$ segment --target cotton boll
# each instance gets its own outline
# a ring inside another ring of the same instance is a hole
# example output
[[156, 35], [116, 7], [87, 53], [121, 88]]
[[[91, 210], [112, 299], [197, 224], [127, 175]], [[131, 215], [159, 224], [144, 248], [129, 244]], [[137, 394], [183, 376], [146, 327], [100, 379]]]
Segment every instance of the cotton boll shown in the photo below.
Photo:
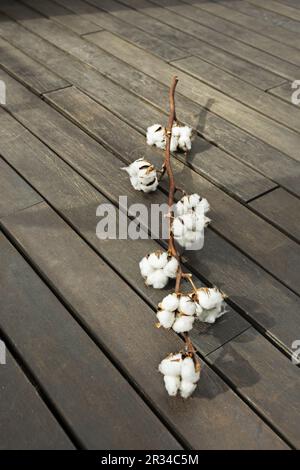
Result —
[[179, 301], [178, 296], [174, 293], [172, 294], [170, 294], [165, 297], [164, 298], [161, 303], [160, 306], [162, 309], [167, 310], [171, 312], [175, 311], [178, 307], [179, 305]]
[[163, 269], [165, 275], [166, 274], [170, 279], [176, 278], [177, 273], [179, 264], [176, 258], [172, 256], [171, 259], [169, 259], [166, 265]]
[[147, 136], [146, 134], [147, 144], [151, 146], [155, 145], [160, 148], [164, 149], [165, 147], [165, 128], [163, 127], [159, 124], [155, 124], [147, 128]]
[[165, 375], [164, 378], [165, 387], [167, 391], [170, 396], [176, 396], [178, 390], [180, 386], [180, 378], [178, 377], [171, 376]]
[[189, 204], [191, 209], [192, 209], [196, 208], [199, 204], [201, 200], [201, 196], [199, 194], [195, 193], [189, 196]]
[[171, 152], [175, 152], [177, 150], [178, 144], [178, 137], [174, 136], [173, 135], [173, 134], [172, 134], [170, 142], [170, 150]]
[[181, 217], [176, 217], [173, 221], [172, 227], [172, 231], [175, 238], [180, 238], [184, 236], [185, 230], [185, 226], [183, 221]]
[[150, 275], [149, 274], [146, 280], [146, 285], [151, 286], [156, 289], [160, 289], [164, 288], [167, 284], [169, 279], [164, 273], [162, 269], [156, 269], [158, 270], [154, 270]]
[[200, 377], [200, 371], [196, 371], [194, 362], [192, 358], [191, 357], [187, 357], [182, 361], [181, 370], [181, 377], [183, 381], [186, 381], [194, 383], [198, 381]]
[[150, 274], [154, 272], [154, 270], [151, 266], [149, 262], [147, 257], [145, 257], [140, 261], [139, 265], [141, 273], [141, 275], [145, 278], [147, 278]]
[[192, 230], [195, 228], [196, 224], [196, 219], [195, 214], [191, 212], [192, 213], [185, 213], [181, 218], [183, 222], [183, 223], [187, 230]]
[[187, 316], [183, 315], [181, 316], [177, 316], [174, 323], [172, 327], [175, 332], [177, 333], [181, 333], [189, 331], [192, 329], [193, 325], [195, 319], [194, 316]]
[[202, 315], [203, 310], [200, 304], [196, 302], [195, 303], [195, 312], [196, 316], [200, 319], [201, 313]]
[[200, 321], [207, 323], [215, 323], [216, 319], [217, 319], [226, 313], [226, 309], [224, 308], [222, 304], [214, 308], [209, 310], [203, 310], [199, 317], [198, 317]]
[[182, 380], [180, 384], [180, 393], [181, 397], [186, 399], [187, 398], [191, 396], [195, 390], [197, 386], [198, 385], [191, 382], [183, 380]]
[[168, 256], [167, 252], [158, 251], [151, 253], [148, 258], [150, 266], [156, 269], [160, 269], [164, 268], [167, 264], [168, 260]]
[[179, 354], [172, 354], [164, 359], [163, 359], [159, 365], [159, 370], [163, 375], [174, 376], [180, 376], [181, 372], [182, 357], [181, 353], [177, 353]]
[[178, 201], [175, 207], [176, 211], [176, 213], [179, 217], [180, 216], [184, 214], [184, 205], [181, 199], [180, 201]]
[[197, 205], [195, 209], [198, 212], [203, 211], [204, 215], [205, 214], [210, 210], [210, 206], [207, 200], [208, 199], [203, 198]]
[[197, 294], [198, 300], [202, 308], [208, 310], [216, 307], [221, 304], [223, 300], [223, 296], [221, 292], [217, 289], [215, 288], [202, 288], [197, 290]]
[[175, 318], [175, 313], [167, 310], [159, 310], [156, 315], [159, 322], [161, 326], [168, 329], [171, 328], [174, 322]]
[[152, 192], [156, 190], [159, 183], [157, 177], [155, 179], [151, 181], [147, 184], [139, 183], [139, 189], [146, 193]]
[[178, 147], [184, 151], [191, 150], [192, 142], [191, 144], [192, 129], [187, 126], [184, 126], [180, 128], [180, 136], [178, 142]]
[[[144, 162], [147, 163], [143, 158], [139, 158], [141, 159], [138, 159], [132, 163], [127, 167], [122, 167], [121, 169], [125, 171], [130, 175], [128, 176], [137, 176], [138, 172], [140, 168], [144, 163]], [[150, 166], [150, 163], [149, 164]]]
[[190, 316], [195, 314], [196, 308], [195, 304], [192, 299], [188, 296], [186, 295], [184, 295], [180, 297], [179, 304], [179, 311], [184, 314]]

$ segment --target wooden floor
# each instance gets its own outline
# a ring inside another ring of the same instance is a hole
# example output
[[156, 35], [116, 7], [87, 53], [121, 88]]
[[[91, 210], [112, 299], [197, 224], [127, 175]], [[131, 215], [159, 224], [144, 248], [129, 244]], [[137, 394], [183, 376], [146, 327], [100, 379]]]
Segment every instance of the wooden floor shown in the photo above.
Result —
[[[7, 364], [0, 366], [0, 449], [279, 449], [300, 448], [300, 369], [292, 363], [293, 342], [300, 339], [299, 213], [300, 209], [300, 106], [291, 104], [292, 82], [300, 77], [300, 0], [22, 0], [0, 0], [0, 79], [6, 84], [6, 105], [0, 108], [0, 189], [1, 297], [0, 336], [7, 346]], [[182, 339], [173, 332], [155, 330], [155, 308], [163, 293], [145, 287], [137, 265], [142, 256], [158, 247], [157, 240], [100, 240], [95, 236], [97, 205], [110, 202], [117, 206], [119, 195], [128, 195], [128, 202], [158, 203], [166, 201], [166, 185], [150, 197], [132, 190], [125, 174], [118, 168], [143, 155], [158, 163], [162, 155], [145, 145], [145, 128], [155, 122], [166, 122], [168, 86], [173, 75], [178, 74], [177, 108], [179, 119], [198, 130], [188, 162], [179, 154], [172, 160], [179, 185], [210, 200], [212, 221], [202, 252], [187, 252], [185, 262], [199, 286], [216, 284], [228, 294], [228, 313], [211, 327], [197, 326], [192, 335], [203, 364], [203, 374], [196, 393], [189, 401], [167, 397], [157, 365], [164, 356], [181, 348]]]

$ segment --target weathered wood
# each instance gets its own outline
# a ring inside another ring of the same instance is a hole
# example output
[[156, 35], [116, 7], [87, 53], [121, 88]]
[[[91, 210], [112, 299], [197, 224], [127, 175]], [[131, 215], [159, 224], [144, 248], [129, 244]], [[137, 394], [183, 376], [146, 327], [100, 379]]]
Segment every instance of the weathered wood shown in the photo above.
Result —
[[281, 188], [279, 188], [253, 201], [248, 205], [276, 226], [293, 237], [298, 240], [300, 239], [300, 202], [298, 198], [296, 198]]
[[[43, 14], [53, 20], [68, 28], [76, 33], [80, 35], [98, 31], [101, 30], [97, 24], [93, 23], [91, 19], [87, 20], [87, 19], [80, 16], [69, 15], [67, 11], [59, 5], [48, 0], [44, 0], [41, 2], [39, 2], [39, 5]], [[33, 9], [36, 5], [33, 0], [32, 5]]]
[[[8, 350], [6, 348], [6, 365], [0, 365], [0, 450], [73, 450], [74, 446], [51, 413]], [[2, 316], [3, 304], [5, 299], [1, 296], [1, 314]], [[5, 264], [10, 260], [5, 259]], [[13, 312], [15, 316], [17, 312]]]
[[[286, 82], [280, 86], [268, 90], [268, 92], [278, 97], [291, 104], [292, 104], [292, 94], [296, 90], [292, 88], [292, 83], [288, 81], [289, 82]], [[298, 105], [293, 105], [296, 106]], [[299, 105], [298, 108], [299, 110]]]
[[[100, 25], [96, 26], [96, 29], [102, 28], [110, 30], [117, 34], [123, 33], [122, 35], [128, 39], [132, 40], [140, 46], [147, 45], [150, 51], [163, 59], [168, 61], [183, 57], [187, 54], [170, 44], [166, 43], [159, 38], [144, 33], [137, 28], [133, 28], [116, 21], [109, 17], [111, 15], [106, 15]], [[57, 16], [59, 11], [68, 17], [75, 17], [68, 10], [54, 3], [46, 1], [46, 3], [34, 0], [28, 0], [28, 2], [23, 1], [29, 6], [43, 14], [45, 14], [55, 21], [61, 22], [61, 16]], [[15, 14], [16, 13], [21, 12], [20, 20], [27, 19], [31, 24], [31, 20], [29, 10], [24, 5], [20, 7], [21, 6], [14, 4], [10, 6]], [[51, 33], [51, 26], [54, 34], [55, 30], [55, 25], [43, 21], [40, 25], [44, 26], [45, 31]], [[26, 12], [27, 17], [23, 17], [23, 12]], [[88, 19], [92, 20], [93, 15]], [[89, 9], [88, 4], [85, 9]], [[88, 45], [86, 45], [86, 49], [88, 50]], [[79, 16], [75, 16], [76, 19]]]
[[[115, 239], [103, 241], [95, 237], [95, 228], [97, 221], [95, 217], [97, 207], [100, 203], [107, 204], [111, 201], [102, 195], [36, 138], [27, 131], [19, 124], [10, 117], [0, 112], [0, 122], [8, 138], [2, 141], [1, 148], [8, 160], [51, 204], [100, 254], [104, 258], [121, 273], [122, 276], [154, 309], [161, 300], [161, 292], [156, 290], [147, 289], [141, 276], [138, 267], [139, 262], [145, 254], [145, 239], [132, 240], [122, 239], [116, 243]], [[52, 128], [53, 140], [62, 143], [54, 148], [70, 164], [103, 193], [112, 199], [114, 203], [118, 205], [118, 195], [128, 193], [128, 182], [119, 168], [123, 163], [73, 125], [53, 112], [53, 119], [48, 115], [48, 121]], [[229, 307], [229, 312], [225, 319], [218, 323], [217, 328], [203, 330], [195, 329], [195, 336], [197, 343], [202, 354], [207, 354], [247, 328], [249, 324], [236, 312]], [[148, 240], [146, 249], [150, 252], [160, 248], [157, 242]], [[85, 162], [81, 168], [82, 158], [77, 161], [78, 148], [84, 149], [83, 158]], [[166, 197], [161, 193], [152, 201], [158, 204]], [[146, 231], [150, 228], [148, 218], [142, 222]], [[129, 195], [129, 204], [135, 203], [134, 194]], [[122, 265], [120, 266], [120, 252], [123, 253]], [[140, 202], [150, 202], [149, 198], [145, 200], [141, 197]], [[198, 285], [202, 285], [201, 280], [197, 279]], [[170, 293], [173, 286], [168, 289]], [[126, 211], [125, 206], [122, 211]]]
[[[202, 8], [214, 14], [253, 31], [255, 31], [287, 45], [297, 48], [299, 48], [300, 35], [295, 32], [289, 31], [283, 28], [279, 29], [275, 26], [267, 24], [264, 20], [264, 16], [265, 11], [261, 9], [261, 13], [260, 17], [254, 18], [246, 14], [242, 12], [244, 6], [244, 12], [246, 13], [247, 9], [246, 3], [239, 0], [215, 0], [214, 2], [210, 2], [199, 0], [184, 0], [191, 5]], [[298, 26], [298, 31], [300, 31], [300, 27]]]
[[[275, 44], [272, 55], [242, 42], [234, 37], [238, 38], [241, 34], [245, 34], [245, 29], [216, 17], [198, 9], [186, 4], [175, 4], [170, 0], [151, 0], [155, 5], [155, 12], [151, 11], [157, 18], [173, 27], [184, 31], [188, 31], [190, 35], [203, 40], [214, 46], [224, 50], [239, 57], [246, 58], [251, 62], [259, 66], [284, 77], [293, 79], [298, 72], [300, 66], [285, 61], [283, 58], [275, 57]], [[230, 38], [230, 33], [234, 36]], [[296, 52], [292, 55], [296, 56]], [[288, 46], [281, 45], [288, 48]]]
[[[201, 9], [197, 8], [190, 4], [178, 2], [174, 4], [173, 0], [161, 0], [163, 1], [153, 0], [157, 5], [165, 7], [182, 17], [187, 18], [213, 30], [224, 35], [225, 41], [228, 37], [232, 38], [233, 46], [234, 50], [235, 41], [248, 48], [251, 46], [256, 49], [258, 54], [261, 52], [270, 54], [277, 57], [282, 60], [300, 66], [300, 61], [298, 51], [293, 47], [288, 46], [251, 30], [220, 17], [210, 13], [207, 9], [202, 9], [202, 5], [198, 5]], [[130, 2], [135, 0], [125, 0]], [[247, 57], [246, 52], [243, 57]]]
[[[298, 292], [300, 287], [297, 272], [299, 246], [294, 242], [241, 205], [227, 196], [199, 175], [193, 175], [189, 168], [177, 161], [173, 163], [178, 183], [182, 187], [188, 187], [190, 193], [197, 192], [201, 187], [201, 192], [210, 200], [213, 208], [212, 215], [214, 228], [232, 242], [283, 282]], [[102, 117], [101, 121], [95, 119], [91, 122], [90, 118], [92, 106], [92, 101], [70, 88], [57, 93], [52, 101], [63, 111], [83, 125], [84, 112], [88, 123], [87, 128], [92, 129], [93, 133], [97, 135], [99, 139], [120, 155], [125, 156], [131, 160], [136, 159], [135, 149], [142, 149], [144, 144], [141, 136], [133, 136], [133, 132], [129, 130], [121, 135], [122, 130], [118, 123], [118, 119], [108, 115], [108, 123], [104, 122], [105, 111], [99, 107], [99, 112]], [[247, 227], [246, 232], [241, 231], [241, 223], [243, 219]], [[118, 128], [118, 140], [111, 130]], [[290, 262], [282, 266], [282, 260], [290, 258]], [[259, 244], [257, 237], [259, 232]], [[153, 153], [152, 160], [155, 158]]]
[[[80, 318], [106, 350], [118, 363], [140, 389], [141, 393], [148, 398], [158, 411], [190, 447], [198, 449], [286, 448], [285, 444], [229, 389], [209, 367], [203, 364], [202, 379], [193, 398], [187, 402], [183, 400], [174, 400], [166, 395], [160, 374], [156, 372], [157, 364], [166, 353], [180, 349], [183, 343], [176, 335], [169, 332], [153, 332], [154, 313], [106, 264], [45, 204], [41, 203], [12, 217], [4, 218], [2, 222], [22, 248], [52, 285], [56, 292], [65, 299], [75, 315]], [[129, 407], [127, 403], [120, 407], [121, 395], [117, 385], [115, 391], [119, 398], [112, 400], [119, 405], [112, 410], [108, 408], [99, 390], [97, 398], [102, 400], [102, 411], [110, 412], [111, 417], [116, 413], [114, 429], [119, 430], [120, 413], [137, 412]], [[143, 421], [134, 425], [130, 419], [131, 429], [123, 434], [122, 444], [125, 448], [124, 438], [129, 439], [136, 433], [135, 439], [141, 439], [147, 428]], [[76, 348], [68, 346], [76, 357], [87, 363], [80, 370], [88, 371], [91, 366], [87, 356], [81, 356]], [[147, 448], [150, 444], [149, 436], [162, 444], [162, 434], [149, 430]], [[62, 369], [59, 360], [60, 372], [64, 376], [71, 370], [67, 367]], [[89, 426], [89, 433], [93, 433], [94, 439], [99, 438], [93, 427]], [[103, 377], [108, 377], [103, 370], [101, 387], [106, 387]], [[90, 377], [99, 370], [99, 360], [96, 371], [90, 371]], [[65, 337], [70, 337], [72, 332], [68, 329]], [[103, 420], [97, 420], [97, 424], [103, 427]], [[52, 338], [54, 333], [50, 336], [47, 326], [47, 337]], [[116, 332], [121, 341], [116, 341]], [[93, 416], [97, 408], [93, 405]], [[60, 326], [64, 324], [60, 318]]]
[[227, 5], [252, 17], [259, 21], [263, 22], [267, 27], [271, 25], [285, 29], [294, 33], [300, 34], [300, 26], [298, 22], [285, 16], [280, 15], [272, 11], [264, 9], [263, 5], [257, 6], [245, 0], [241, 1], [239, 0], [222, 0]]
[[[2, 38], [0, 38], [0, 48], [1, 66], [16, 78], [38, 93], [42, 93], [53, 90], [59, 89], [69, 85], [67, 81], [57, 75], [40, 63], [37, 62], [14, 47]], [[9, 95], [9, 90], [6, 91]]]
[[42, 198], [0, 157], [0, 186], [1, 190], [0, 205], [0, 217], [7, 215], [42, 201]]
[[[120, 269], [120, 251], [123, 257], [122, 274], [142, 295], [146, 295], [147, 301], [155, 306], [160, 301], [159, 294], [150, 289], [145, 290], [138, 268], [138, 262], [146, 252], [143, 241], [119, 240], [117, 245], [114, 240], [99, 241], [95, 236], [95, 215], [97, 205], [101, 202], [100, 195], [60, 161], [58, 157], [28, 132], [21, 132], [22, 126], [5, 113], [1, 114], [1, 127], [3, 131], [0, 141], [0, 149], [11, 164], [42, 193], [69, 222], [113, 265]], [[205, 249], [200, 252], [193, 252], [187, 256], [188, 265], [197, 273], [222, 288], [247, 315], [254, 322], [283, 348], [288, 352], [297, 330], [300, 335], [299, 314], [299, 298], [218, 235], [207, 229]], [[166, 196], [159, 192], [146, 196], [138, 192], [133, 192], [125, 174], [117, 169], [125, 164], [117, 159], [77, 127], [50, 109], [46, 114], [35, 114], [38, 122], [34, 130], [47, 144], [100, 191], [117, 205], [119, 195], [128, 195], [128, 207], [135, 203], [158, 204], [166, 201]], [[153, 161], [159, 162], [160, 154], [147, 146], [141, 137], [132, 135], [125, 123], [119, 122], [107, 111], [101, 108], [101, 113], [95, 115], [97, 106], [90, 100], [85, 99], [78, 102], [79, 91], [73, 94], [72, 104], [81, 112], [80, 125], [97, 138], [105, 139], [125, 161], [130, 162], [143, 155]], [[215, 327], [206, 334], [212, 337], [213, 343], [229, 336], [233, 330], [215, 333]], [[210, 347], [210, 338], [202, 334], [198, 341], [200, 350], [206, 354]], [[190, 180], [189, 170], [177, 165], [177, 172]], [[59, 96], [61, 109], [66, 108], [71, 97]], [[202, 195], [207, 195], [202, 183], [197, 185]], [[78, 206], [83, 213], [82, 217], [78, 218], [79, 209], [74, 210], [74, 205]], [[289, 323], [282, 314], [283, 310], [289, 318]], [[219, 210], [224, 210], [224, 198]], [[147, 230], [149, 222], [148, 218], [144, 224]], [[61, 174], [65, 176], [61, 188]], [[214, 199], [209, 197], [210, 202], [214, 205]], [[86, 211], [86, 207], [91, 207], [90, 211]], [[91, 109], [94, 113], [91, 120]], [[89, 127], [85, 122], [85, 118], [89, 123]], [[133, 243], [134, 248], [128, 248]], [[117, 128], [118, 132], [112, 132]]]
[[[247, 167], [222, 151], [215, 146], [210, 144], [202, 138], [198, 136], [194, 140], [193, 150], [190, 155], [188, 163], [194, 170], [199, 172], [210, 179], [219, 186], [236, 196], [243, 201], [247, 201], [277, 186], [274, 182], [268, 180], [260, 174]], [[90, 94], [96, 97], [103, 105], [111, 108], [116, 114], [121, 116], [137, 128], [144, 133], [147, 126], [154, 122], [160, 122], [165, 118], [164, 114], [147, 103], [143, 102], [128, 91], [95, 72], [90, 71], [87, 80], [86, 75], [86, 69], [77, 69], [76, 73], [71, 69], [68, 74], [72, 74], [73, 80]], [[18, 103], [18, 91], [13, 95], [6, 106], [13, 112], [13, 103]], [[12, 89], [17, 85], [10, 77], [6, 76], [5, 79]], [[34, 105], [40, 106], [39, 99], [32, 97]], [[178, 156], [182, 161], [186, 161], [186, 157], [178, 154]], [[114, 100], [115, 96], [118, 96], [118, 100]], [[24, 89], [23, 94], [27, 92]], [[21, 86], [18, 90], [22, 90]]]
[[292, 19], [295, 20], [300, 21], [300, 13], [298, 9], [285, 5], [282, 4], [272, 0], [264, 0], [263, 6], [259, 0], [248, 0], [255, 5], [262, 6], [264, 9], [269, 10]]
[[297, 131], [300, 131], [300, 126], [294, 124], [295, 120], [300, 122], [300, 109], [296, 107], [291, 108], [289, 104], [280, 102], [275, 98], [236, 78], [231, 76], [225, 72], [219, 74], [217, 68], [197, 57], [188, 57], [172, 62], [172, 65], [190, 74], [194, 77], [202, 81], [251, 108], [288, 127]]
[[253, 329], [249, 329], [223, 347], [208, 356], [208, 360], [218, 370], [226, 371], [226, 375], [236, 389], [243, 392], [251, 404], [255, 404], [258, 410], [263, 413], [267, 420], [296, 448], [300, 448], [299, 427], [300, 399], [299, 395], [300, 381], [299, 369], [288, 359], [275, 350], [266, 340]]
[[[90, 449], [141, 449], [164, 448], [177, 449], [181, 447], [177, 442], [107, 358], [88, 336], [20, 255], [1, 235], [1, 262], [3, 277], [1, 283], [1, 327], [14, 345], [60, 414], [84, 447]], [[75, 233], [50, 211], [45, 203], [39, 203], [33, 212], [19, 212], [20, 218], [15, 220], [16, 224], [25, 222], [24, 231], [32, 233], [32, 240], [34, 244], [42, 243], [46, 232], [50, 235], [58, 249], [61, 237], [76, 237]], [[64, 272], [71, 282], [79, 273], [70, 270], [65, 252], [61, 258], [64, 267]], [[102, 315], [102, 307], [99, 303], [94, 310], [94, 316]], [[57, 263], [57, 258], [49, 252], [48, 259], [52, 265]], [[13, 219], [3, 218], [0, 223], [13, 223]], [[103, 284], [99, 274], [95, 280], [99, 287]], [[81, 248], [80, 243], [76, 258], [81, 261]], [[38, 219], [28, 217], [28, 213], [39, 215]], [[83, 314], [79, 307], [79, 317]], [[105, 293], [109, 299], [107, 288]], [[40, 269], [39, 262], [36, 267]], [[14, 417], [10, 414], [12, 421]]]
[[[300, 196], [300, 165], [276, 149], [259, 140], [237, 127], [182, 95], [178, 93], [176, 98], [181, 120], [194, 127], [209, 140], [254, 168], [259, 170], [296, 194]], [[85, 87], [88, 92], [93, 89], [95, 95], [100, 78], [94, 71], [57, 49], [49, 43], [34, 35], [4, 16], [0, 26], [1, 33], [8, 40], [24, 50], [33, 57], [40, 61], [47, 61], [47, 65], [68, 77], [81, 87]], [[161, 83], [108, 54], [106, 54], [102, 62], [101, 72], [126, 87], [139, 96], [145, 99], [166, 112], [168, 91], [167, 86]], [[205, 160], [203, 153], [201, 167]], [[206, 161], [210, 162], [211, 152]], [[209, 101], [205, 108], [211, 107]], [[35, 47], [38, 42], [39, 48]]]
[[[155, 17], [147, 15], [155, 6], [146, 0], [123, 0], [122, 4], [109, 0], [105, 0], [100, 2], [95, 2], [96, 5], [107, 11], [107, 13], [96, 8], [94, 14], [96, 18], [101, 17], [111, 12], [114, 16], [108, 15], [111, 18], [121, 19], [133, 25], [138, 24], [140, 28], [149, 33], [161, 38], [163, 40], [173, 44], [180, 49], [184, 49], [188, 53], [202, 58], [222, 69], [226, 70], [253, 85], [264, 90], [271, 83], [280, 83], [283, 78], [245, 60], [228, 53], [188, 34], [159, 21]], [[78, 3], [82, 4], [82, 0], [75, 0], [75, 3], [68, 0], [58, 0], [60, 4], [68, 5], [72, 10], [78, 12]], [[134, 8], [125, 8], [124, 4]]]
[[105, 31], [87, 36], [88, 40], [93, 42], [131, 65], [167, 85], [167, 79], [171, 76], [177, 73], [180, 80], [179, 92], [202, 106], [207, 107], [216, 114], [228, 120], [232, 123], [238, 126], [299, 161], [299, 134], [292, 131], [229, 97], [183, 72], [178, 74], [178, 69], [127, 43]]

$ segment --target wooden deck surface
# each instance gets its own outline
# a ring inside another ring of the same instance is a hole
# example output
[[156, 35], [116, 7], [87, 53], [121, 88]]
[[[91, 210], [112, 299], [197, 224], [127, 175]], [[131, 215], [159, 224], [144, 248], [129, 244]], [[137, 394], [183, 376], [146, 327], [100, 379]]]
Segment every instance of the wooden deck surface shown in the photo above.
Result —
[[[300, 339], [300, 227], [300, 106], [291, 104], [292, 82], [300, 78], [300, 0], [21, 0], [0, 0], [0, 79], [6, 84], [6, 104], [0, 107], [0, 336], [7, 348], [6, 365], [0, 365], [0, 449], [279, 449], [300, 448], [300, 368], [292, 364], [293, 342]], [[186, 252], [185, 265], [194, 274], [197, 285], [218, 285], [228, 296], [228, 313], [213, 325], [197, 325], [192, 334], [203, 364], [203, 374], [195, 395], [187, 401], [167, 397], [157, 365], [165, 355], [180, 348], [183, 340], [173, 332], [154, 330], [156, 306], [163, 293], [145, 287], [137, 263], [147, 253], [159, 247], [158, 240], [99, 240], [96, 236], [96, 207], [103, 202], [118, 205], [119, 195], [128, 195], [128, 202], [157, 203], [166, 202], [166, 182], [150, 197], [133, 190], [120, 167], [143, 155], [159, 165], [163, 156], [145, 143], [145, 128], [155, 122], [166, 122], [168, 110], [168, 86], [175, 73], [179, 78], [176, 101], [179, 118], [197, 130], [189, 160], [175, 154], [172, 165], [179, 185], [210, 200], [212, 222], [202, 252]]]

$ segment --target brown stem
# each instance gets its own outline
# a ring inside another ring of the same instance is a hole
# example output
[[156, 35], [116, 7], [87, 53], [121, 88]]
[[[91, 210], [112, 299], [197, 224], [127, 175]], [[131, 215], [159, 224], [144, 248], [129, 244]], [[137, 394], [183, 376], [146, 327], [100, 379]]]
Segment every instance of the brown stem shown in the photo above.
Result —
[[[194, 288], [195, 288], [190, 275], [182, 271], [180, 255], [175, 246], [174, 237], [172, 231], [172, 221], [174, 217], [174, 195], [176, 190], [180, 190], [175, 184], [174, 176], [171, 164], [170, 147], [173, 124], [175, 120], [177, 122], [175, 106], [175, 91], [178, 80], [177, 76], [173, 76], [169, 94], [169, 105], [170, 109], [168, 123], [166, 129], [166, 143], [165, 158], [163, 166], [168, 175], [169, 181], [169, 189], [168, 202], [169, 210], [168, 214], [169, 228], [168, 252], [178, 260], [179, 265], [176, 277], [175, 293], [180, 293], [180, 287], [182, 278], [188, 278]], [[184, 333], [187, 352], [194, 357], [195, 363], [197, 360], [194, 352], [196, 352], [188, 333]]]

